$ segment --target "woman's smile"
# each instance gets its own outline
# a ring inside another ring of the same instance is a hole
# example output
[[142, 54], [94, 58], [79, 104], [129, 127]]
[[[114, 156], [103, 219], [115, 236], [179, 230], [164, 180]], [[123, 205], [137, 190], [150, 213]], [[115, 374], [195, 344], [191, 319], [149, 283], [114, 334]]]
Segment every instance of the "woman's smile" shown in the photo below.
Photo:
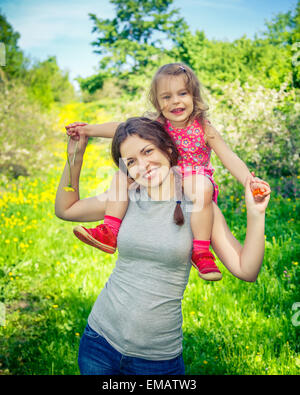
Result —
[[151, 195], [150, 190], [154, 191], [154, 189], [160, 188], [170, 176], [170, 160], [164, 152], [163, 152], [152, 143], [149, 140], [143, 139], [136, 135], [131, 135], [121, 144], [121, 154], [130, 176], [140, 185], [148, 188]]
[[160, 167], [153, 167], [153, 168], [147, 171], [143, 176], [143, 178], [147, 179], [148, 180], [153, 179], [157, 173], [159, 168]]

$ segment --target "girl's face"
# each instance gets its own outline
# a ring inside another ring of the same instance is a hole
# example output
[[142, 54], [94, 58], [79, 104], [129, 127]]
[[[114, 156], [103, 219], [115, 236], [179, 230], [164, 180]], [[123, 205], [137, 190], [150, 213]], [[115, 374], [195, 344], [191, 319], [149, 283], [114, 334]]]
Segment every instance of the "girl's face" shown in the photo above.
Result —
[[126, 140], [121, 144], [120, 151], [124, 162], [128, 170], [130, 176], [139, 184], [148, 188], [160, 186], [166, 179], [169, 175], [170, 171], [170, 161], [166, 154], [156, 147], [151, 141], [143, 139], [136, 135], [133, 135], [126, 138]]
[[170, 75], [170, 76], [163, 75], [158, 79], [157, 84], [157, 97], [160, 109], [164, 117], [170, 121], [174, 127], [184, 127], [188, 125], [189, 119], [192, 113], [194, 108], [193, 103], [193, 98], [186, 88], [185, 80], [183, 75], [174, 76]]

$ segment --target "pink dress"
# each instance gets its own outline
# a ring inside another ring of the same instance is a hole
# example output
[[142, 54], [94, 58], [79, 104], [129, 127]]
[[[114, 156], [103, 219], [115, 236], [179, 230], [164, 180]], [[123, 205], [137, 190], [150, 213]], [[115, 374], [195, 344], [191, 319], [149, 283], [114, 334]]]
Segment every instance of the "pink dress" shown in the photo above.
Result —
[[178, 162], [178, 166], [180, 167], [183, 177], [195, 174], [199, 174], [207, 176], [210, 180], [214, 188], [213, 197], [213, 201], [217, 204], [217, 200], [219, 189], [213, 178], [214, 169], [210, 163], [211, 149], [205, 142], [204, 135], [204, 131], [198, 120], [196, 120], [190, 125], [184, 128], [174, 128], [170, 122], [171, 121], [166, 120], [165, 127], [166, 130], [173, 139], [180, 154]]

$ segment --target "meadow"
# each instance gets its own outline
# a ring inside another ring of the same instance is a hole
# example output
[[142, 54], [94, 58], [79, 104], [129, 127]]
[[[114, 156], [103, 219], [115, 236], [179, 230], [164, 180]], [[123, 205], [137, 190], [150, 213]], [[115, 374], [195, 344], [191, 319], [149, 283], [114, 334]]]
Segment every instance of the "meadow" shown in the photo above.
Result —
[[[114, 267], [116, 255], [112, 256], [85, 245], [75, 238], [72, 231], [74, 223], [62, 221], [54, 215], [55, 193], [66, 158], [66, 138], [62, 133], [49, 144], [53, 160], [47, 168], [30, 176], [21, 176], [8, 182], [0, 181], [0, 353], [0, 373], [7, 375], [56, 375], [79, 374], [77, 362], [78, 345], [91, 307]], [[273, 191], [267, 212], [265, 238], [265, 257], [259, 277], [255, 283], [246, 283], [235, 278], [218, 262], [223, 274], [222, 282], [211, 283], [200, 280], [193, 268], [183, 301], [183, 337], [184, 357], [187, 374], [290, 375], [299, 373], [300, 366], [299, 347], [300, 306], [299, 281], [299, 232], [297, 220], [299, 216], [299, 199], [287, 197]], [[90, 141], [87, 149], [82, 173], [80, 194], [82, 198], [97, 194], [108, 187], [113, 168], [109, 155], [109, 141]], [[243, 240], [245, 234], [246, 214], [242, 190], [235, 181], [220, 194], [220, 206], [230, 227], [237, 239]]]

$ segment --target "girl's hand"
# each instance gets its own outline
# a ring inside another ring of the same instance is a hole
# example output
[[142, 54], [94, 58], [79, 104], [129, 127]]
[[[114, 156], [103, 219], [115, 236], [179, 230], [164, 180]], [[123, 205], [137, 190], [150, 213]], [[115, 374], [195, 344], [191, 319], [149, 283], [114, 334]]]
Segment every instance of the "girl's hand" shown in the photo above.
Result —
[[67, 135], [69, 136], [74, 140], [78, 141], [81, 135], [88, 136], [89, 136], [89, 128], [87, 123], [81, 122], [75, 122], [65, 126], [65, 127]]
[[[247, 213], [256, 215], [261, 214], [265, 212], [268, 205], [270, 199], [270, 195], [271, 191], [268, 183], [256, 178], [253, 179], [250, 175], [246, 180], [245, 191], [245, 201], [247, 209]], [[252, 191], [251, 184], [257, 185], [260, 189], [265, 187], [265, 192], [259, 196], [254, 196]]]

